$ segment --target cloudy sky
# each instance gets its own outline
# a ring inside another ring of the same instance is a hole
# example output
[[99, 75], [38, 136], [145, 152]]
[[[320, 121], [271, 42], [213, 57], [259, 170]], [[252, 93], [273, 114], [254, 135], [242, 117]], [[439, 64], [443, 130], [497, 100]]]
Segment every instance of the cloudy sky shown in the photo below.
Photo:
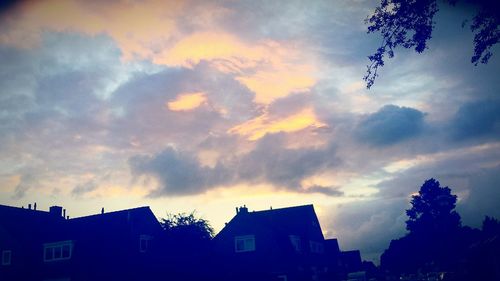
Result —
[[467, 8], [442, 9], [436, 18], [437, 24], [428, 50], [422, 54], [401, 50], [385, 65], [371, 90], [366, 90], [363, 79], [369, 56], [381, 42], [379, 35], [367, 35], [364, 20], [378, 3], [374, 0], [291, 1], [66, 1], [25, 1], [1, 8], [0, 21], [0, 204], [20, 206], [35, 202], [42, 210], [56, 204], [64, 206], [71, 217], [98, 213], [103, 206], [107, 211], [149, 205], [159, 218], [171, 213], [196, 211], [218, 230], [235, 215], [234, 207], [246, 204], [251, 211], [313, 203], [327, 238], [338, 237], [342, 250], [361, 248], [364, 259], [376, 260], [391, 239], [403, 235], [409, 199], [427, 178], [435, 177], [459, 196], [458, 209], [465, 224], [478, 227], [485, 214], [500, 217], [500, 186], [500, 51], [497, 47], [489, 64], [475, 67], [469, 62], [473, 52], [472, 33], [460, 24], [473, 14]]

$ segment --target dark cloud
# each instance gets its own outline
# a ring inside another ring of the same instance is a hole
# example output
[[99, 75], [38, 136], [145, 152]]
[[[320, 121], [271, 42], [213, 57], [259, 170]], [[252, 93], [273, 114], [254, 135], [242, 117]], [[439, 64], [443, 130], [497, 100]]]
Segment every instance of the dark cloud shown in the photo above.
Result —
[[337, 165], [339, 161], [335, 154], [335, 149], [331, 147], [323, 148], [313, 148], [291, 149], [284, 147], [284, 134], [267, 135], [261, 139], [253, 150], [240, 156], [234, 156], [227, 161], [218, 163], [213, 167], [203, 166], [193, 153], [181, 151], [168, 147], [160, 153], [150, 156], [135, 156], [130, 158], [129, 162], [132, 172], [137, 176], [143, 175], [152, 176], [159, 180], [160, 186], [150, 196], [181, 195], [202, 193], [211, 188], [221, 185], [225, 185], [243, 182], [253, 184], [270, 183], [277, 188], [306, 193], [320, 193], [331, 196], [341, 196], [343, 193], [333, 188], [314, 186], [310, 189], [301, 185], [302, 180]]
[[405, 210], [407, 207], [407, 202], [401, 200], [373, 199], [342, 204], [332, 208], [328, 213], [332, 214], [326, 218], [325, 228], [328, 236], [338, 237], [341, 250], [347, 250], [360, 249], [363, 259], [372, 260], [378, 263], [380, 254], [389, 246], [390, 240], [400, 237], [405, 234]]
[[344, 192], [339, 190], [338, 187], [330, 187], [318, 185], [314, 185], [302, 190], [305, 193], [318, 193], [333, 197], [340, 197], [344, 196]]
[[498, 139], [500, 136], [500, 100], [481, 100], [479, 101], [475, 101], [464, 104], [460, 107], [450, 122], [450, 132], [452, 137], [456, 140], [476, 139], [486, 137], [492, 137]]
[[231, 180], [231, 176], [227, 173], [226, 168], [219, 164], [212, 168], [201, 165], [196, 157], [191, 154], [185, 152], [181, 152], [171, 147], [168, 147], [158, 154], [153, 156], [135, 156], [129, 159], [132, 172], [138, 175], [146, 174], [157, 178], [161, 186], [149, 196], [154, 197], [168, 195], [182, 195], [202, 193], [212, 187]]
[[80, 197], [84, 195], [97, 189], [98, 185], [96, 181], [92, 180], [91, 180], [81, 184], [77, 185], [71, 192], [71, 194], [75, 197]]
[[380, 191], [377, 195], [388, 200], [397, 200], [408, 201], [412, 193], [418, 191], [426, 179], [435, 178], [444, 186], [449, 186], [454, 194], [458, 195], [459, 199], [457, 205], [457, 209], [462, 216], [464, 224], [478, 227], [484, 215], [491, 215], [496, 216], [500, 215], [498, 211], [497, 203], [500, 198], [498, 183], [500, 171], [498, 164], [500, 153], [496, 145], [487, 146], [480, 149], [474, 148], [451, 151], [442, 156], [438, 156], [434, 159], [403, 171], [393, 174], [391, 179], [378, 183], [377, 187]]
[[500, 190], [499, 186], [500, 180], [500, 166], [495, 166], [495, 167], [480, 169], [475, 173], [468, 177], [468, 193], [466, 197], [459, 201], [457, 209], [464, 223], [476, 227], [480, 227], [485, 215], [486, 216], [500, 218], [500, 208], [498, 208], [498, 204], [500, 201]]
[[424, 123], [424, 114], [416, 109], [405, 107], [401, 107], [393, 105], [386, 105], [376, 112], [365, 117], [356, 128], [354, 133], [359, 140], [375, 146], [385, 146], [394, 144], [419, 135], [423, 129]]
[[324, 148], [306, 148], [290, 149], [285, 147], [285, 134], [269, 134], [262, 138], [257, 145], [254, 150], [238, 159], [237, 170], [239, 179], [249, 182], [268, 182], [278, 187], [298, 190], [302, 189], [301, 182], [305, 178], [321, 172], [338, 165], [340, 160], [335, 156], [335, 149], [332, 145]]

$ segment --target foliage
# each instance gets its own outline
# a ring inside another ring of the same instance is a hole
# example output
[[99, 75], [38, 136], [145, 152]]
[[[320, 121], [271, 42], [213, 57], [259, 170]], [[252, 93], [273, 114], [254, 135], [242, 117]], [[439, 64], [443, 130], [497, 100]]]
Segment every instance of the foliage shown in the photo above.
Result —
[[500, 261], [499, 257], [500, 249], [500, 222], [494, 218], [486, 217], [483, 222], [482, 230], [475, 229], [465, 226], [461, 226], [459, 214], [454, 211], [457, 199], [448, 187], [441, 187], [438, 181], [433, 178], [425, 181], [417, 195], [412, 195], [411, 208], [406, 211], [408, 216], [407, 227], [409, 231], [405, 236], [391, 241], [389, 248], [385, 250], [381, 257], [381, 266], [390, 276], [398, 278], [405, 275], [420, 276], [421, 280], [428, 280], [428, 276], [440, 272], [447, 272], [446, 280], [500, 280]]
[[168, 275], [168, 280], [198, 280], [207, 279], [206, 273], [211, 271], [210, 265], [211, 251], [211, 240], [214, 235], [214, 231], [207, 220], [197, 217], [194, 212], [189, 214], [184, 213], [175, 214], [169, 214], [160, 221], [165, 233], [165, 248], [168, 252], [168, 259], [165, 263], [165, 271]]
[[193, 212], [189, 214], [181, 213], [173, 215], [168, 213], [167, 218], [162, 219], [161, 224], [167, 235], [173, 236], [176, 238], [188, 239], [193, 239], [201, 241], [207, 241], [212, 239], [214, 235], [214, 231], [208, 221], [202, 218], [197, 218]]
[[[431, 37], [433, 29], [435, 25], [434, 18], [439, 9], [437, 0], [381, 0], [380, 6], [376, 7], [374, 13], [365, 19], [365, 23], [368, 24], [368, 33], [380, 32], [383, 39], [381, 45], [374, 54], [368, 57], [371, 63], [367, 67], [367, 73], [363, 78], [367, 83], [367, 88], [370, 89], [378, 75], [378, 68], [384, 66], [384, 56], [386, 55], [390, 58], [394, 57], [394, 49], [399, 46], [409, 49], [414, 48], [417, 53], [422, 53], [427, 47], [427, 42]], [[476, 65], [480, 62], [486, 64], [492, 55], [491, 49], [500, 39], [500, 8], [496, 0], [469, 0], [479, 7], [479, 11], [474, 17], [470, 26], [471, 31], [475, 32], [474, 41], [474, 54], [470, 61]], [[457, 0], [446, 0], [449, 4], [454, 5], [459, 1]]]
[[432, 178], [431, 178], [422, 185], [418, 194], [412, 196], [411, 204], [412, 208], [408, 209], [406, 213], [409, 219], [406, 221], [407, 229], [411, 232], [445, 231], [455, 229], [460, 226], [460, 217], [454, 209], [456, 205], [457, 197], [456, 195], [452, 195], [449, 187], [440, 187], [440, 182]]

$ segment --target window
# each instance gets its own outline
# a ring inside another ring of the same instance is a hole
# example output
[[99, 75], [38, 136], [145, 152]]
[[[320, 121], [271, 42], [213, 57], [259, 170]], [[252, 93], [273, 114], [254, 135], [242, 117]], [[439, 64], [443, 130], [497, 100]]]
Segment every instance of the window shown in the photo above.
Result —
[[324, 247], [322, 243], [314, 241], [309, 241], [310, 248], [310, 252], [313, 253], [324, 253]]
[[278, 277], [277, 275], [277, 280], [280, 281], [287, 281], [287, 275], [279, 275]]
[[293, 247], [296, 252], [300, 252], [301, 250], [301, 241], [299, 236], [295, 235], [289, 235], [289, 238], [291, 243]]
[[247, 235], [243, 236], [236, 236], [235, 239], [235, 252], [246, 252], [255, 251], [255, 236], [253, 235]]
[[11, 262], [12, 254], [11, 250], [3, 250], [2, 253], [2, 265], [5, 266], [11, 265]]
[[44, 244], [44, 261], [47, 262], [70, 259], [72, 255], [73, 246], [73, 242], [71, 241], [60, 241], [62, 242], [48, 243]]
[[152, 236], [148, 235], [140, 235], [139, 240], [139, 250], [142, 254], [143, 253], [147, 252], [150, 245], [151, 241], [153, 238]]

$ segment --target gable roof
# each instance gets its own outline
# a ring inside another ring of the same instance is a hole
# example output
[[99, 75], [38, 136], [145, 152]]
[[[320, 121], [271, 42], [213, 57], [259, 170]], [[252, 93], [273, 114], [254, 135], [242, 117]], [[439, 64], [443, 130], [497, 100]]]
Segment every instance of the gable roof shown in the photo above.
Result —
[[259, 211], [248, 212], [246, 207], [240, 208], [235, 217], [217, 234], [216, 238], [222, 236], [226, 233], [239, 226], [245, 226], [251, 228], [262, 228], [267, 230], [276, 234], [310, 236], [323, 240], [323, 236], [320, 225], [315, 212], [313, 205], [303, 205], [301, 206], [297, 206]]
[[49, 212], [31, 209], [27, 209], [3, 205], [0, 205], [0, 226], [1, 232], [4, 237], [12, 240], [13, 241], [29, 241], [34, 242], [38, 240], [42, 240], [56, 232], [57, 230], [64, 221], [62, 217], [54, 215], [55, 214]]
[[134, 232], [138, 233], [146, 229], [150, 232], [161, 232], [161, 226], [149, 207], [141, 207], [99, 214], [74, 218], [70, 219], [66, 219], [51, 212], [0, 205], [0, 232], [5, 237], [11, 237], [13, 241], [37, 241], [49, 242], [62, 240], [96, 236], [110, 236], [123, 235], [127, 233]]
[[161, 230], [161, 226], [149, 207], [137, 207], [139, 208], [134, 208], [99, 214], [74, 218], [67, 220], [68, 228], [69, 231], [73, 237], [81, 236], [83, 232], [85, 236], [100, 235], [110, 236], [117, 235], [122, 235], [131, 232], [139, 232], [146, 228], [156, 232]]

